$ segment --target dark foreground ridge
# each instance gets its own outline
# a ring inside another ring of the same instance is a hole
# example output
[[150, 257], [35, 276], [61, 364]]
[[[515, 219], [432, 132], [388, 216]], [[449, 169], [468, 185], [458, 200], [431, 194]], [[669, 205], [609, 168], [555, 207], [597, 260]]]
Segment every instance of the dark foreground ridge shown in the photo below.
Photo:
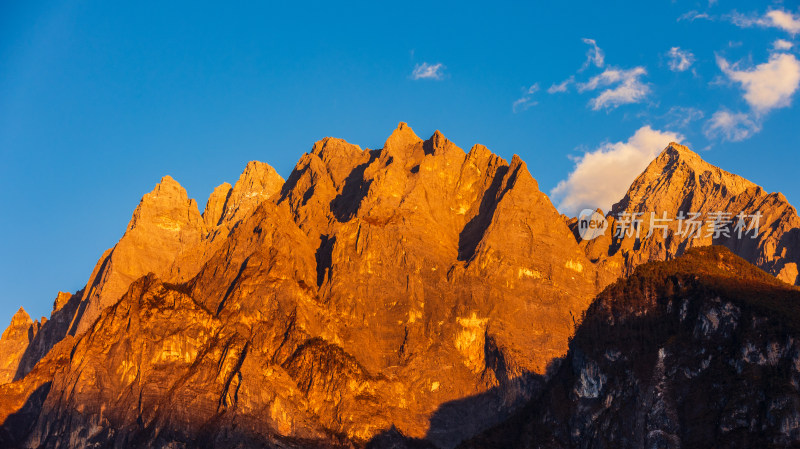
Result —
[[708, 447], [749, 448], [790, 447], [800, 443], [800, 291], [773, 278], [722, 247], [690, 249], [686, 255], [670, 262], [652, 262], [639, 267], [628, 280], [621, 280], [605, 290], [589, 308], [571, 343], [569, 352], [541, 394], [510, 420], [463, 444], [462, 448], [577, 448]]

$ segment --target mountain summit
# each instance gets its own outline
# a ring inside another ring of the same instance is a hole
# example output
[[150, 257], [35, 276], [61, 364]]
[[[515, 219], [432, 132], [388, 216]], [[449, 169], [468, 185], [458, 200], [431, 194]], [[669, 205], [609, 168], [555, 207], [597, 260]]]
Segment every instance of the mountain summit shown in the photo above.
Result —
[[[608, 235], [582, 244], [589, 258], [596, 262], [606, 284], [621, 276], [630, 274], [635, 267], [647, 261], [672, 259], [693, 246], [723, 245], [750, 262], [789, 284], [799, 284], [798, 265], [800, 261], [800, 220], [794, 207], [779, 193], [769, 193], [754, 183], [709, 164], [685, 146], [672, 143], [653, 160], [642, 174], [638, 176], [622, 199], [614, 205], [608, 216], [610, 223]], [[620, 216], [640, 214], [641, 222], [639, 235], [614, 236]], [[681, 233], [679, 217], [691, 217], [694, 212], [703, 226], [698, 233]], [[740, 213], [746, 218], [744, 232], [749, 229], [754, 216], [758, 215], [758, 226], [741, 238], [735, 230]], [[714, 236], [710, 226], [714, 220], [730, 221], [724, 226], [729, 232]], [[648, 236], [651, 223], [655, 225], [669, 225], [666, 237], [661, 229], [654, 227], [654, 232]], [[667, 217], [670, 221], [651, 222], [651, 212], [657, 219]], [[570, 224], [574, 228], [578, 225], [574, 219]]]
[[664, 211], [675, 213], [683, 209], [695, 211], [716, 208], [723, 211], [730, 199], [748, 192], [754, 197], [764, 193], [762, 188], [747, 180], [705, 162], [699, 155], [682, 145], [672, 142], [648, 166], [644, 172], [637, 177], [620, 202], [612, 206], [612, 213], [627, 211], [645, 212], [656, 211]]

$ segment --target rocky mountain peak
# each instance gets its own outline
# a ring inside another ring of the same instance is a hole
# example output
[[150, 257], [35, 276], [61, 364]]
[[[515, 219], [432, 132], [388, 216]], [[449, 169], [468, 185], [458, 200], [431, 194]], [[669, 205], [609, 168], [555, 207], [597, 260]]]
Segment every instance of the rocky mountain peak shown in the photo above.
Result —
[[56, 312], [62, 309], [69, 301], [73, 296], [71, 293], [59, 291], [54, 301], [53, 306], [53, 312]]
[[682, 154], [686, 157], [699, 157], [697, 154], [686, 146], [679, 143], [673, 141], [669, 143], [663, 152], [670, 153], [678, 154]]
[[465, 156], [465, 152], [442, 134], [439, 130], [436, 130], [432, 136], [423, 143], [424, 155], [430, 155], [434, 157], [443, 157], [454, 161], [457, 158], [462, 160]]
[[195, 199], [189, 199], [186, 190], [175, 180], [168, 175], [163, 177], [153, 190], [143, 196], [129, 223], [127, 233], [140, 225], [151, 225], [174, 232], [180, 231], [181, 225], [190, 222], [196, 223], [201, 218]]
[[[738, 255], [787, 283], [794, 284], [800, 282], [797, 269], [800, 257], [800, 219], [795, 210], [780, 193], [767, 194], [763, 188], [744, 178], [721, 169], [705, 161], [696, 153], [681, 144], [670, 143], [634, 181], [623, 198], [611, 208], [608, 236], [581, 243], [592, 261], [597, 262], [607, 282], [630, 273], [637, 265], [652, 260], [668, 260], [681, 254], [688, 248], [715, 244], [726, 246]], [[616, 235], [617, 220], [624, 213], [631, 217], [638, 214], [640, 232], [638, 236], [631, 233], [622, 237]], [[738, 222], [736, 217], [743, 217], [757, 223], [748, 235], [742, 238], [732, 230]], [[682, 220], [694, 215], [702, 227], [698, 233], [680, 233]], [[722, 219], [727, 216], [730, 222], [726, 233], [709, 233], [715, 217]], [[667, 226], [666, 237], [662, 231], [649, 235], [652, 214], [659, 218], [666, 216], [666, 222], [653, 223]], [[575, 222], [570, 224], [575, 229]]]
[[[696, 153], [685, 146], [672, 142], [662, 151], [634, 181], [623, 199], [612, 207], [612, 213], [616, 215], [623, 211], [647, 212], [652, 211], [666, 211], [675, 213], [688, 207], [696, 207], [707, 205], [706, 201], [711, 195], [726, 199], [749, 190], [755, 195], [761, 194], [763, 189], [742, 177], [723, 170], [705, 161]], [[700, 202], [692, 198], [704, 198]], [[702, 196], [697, 195], [702, 192]]]
[[225, 211], [225, 204], [229, 197], [232, 190], [231, 184], [225, 182], [214, 189], [208, 199], [206, 206], [202, 215], [207, 228], [212, 229], [220, 224], [220, 222]]
[[232, 224], [241, 220], [260, 203], [280, 191], [284, 183], [284, 179], [278, 174], [274, 168], [267, 164], [259, 161], [250, 161], [227, 196], [223, 212], [220, 220]]
[[515, 174], [513, 179], [515, 182], [520, 179], [526, 182], [532, 183], [532, 187], [538, 191], [538, 183], [533, 177], [529, 171], [526, 163], [517, 155], [517, 154], [513, 154], [509, 167], [509, 173]]
[[311, 152], [311, 156], [316, 156], [321, 163], [317, 168], [325, 167], [324, 169], [332, 182], [334, 187], [338, 190], [343, 187], [346, 179], [355, 167], [367, 161], [370, 157], [368, 149], [362, 150], [360, 146], [349, 143], [343, 139], [327, 137], [314, 144]]
[[[156, 273], [167, 279], [183, 281], [195, 273], [202, 261], [195, 257], [185, 257], [198, 247], [206, 233], [206, 226], [194, 199], [189, 199], [185, 189], [170, 176], [164, 176], [151, 192], [145, 194], [134, 212], [124, 235], [111, 251], [100, 260], [85, 289], [86, 294], [76, 318], [74, 332], [80, 333], [86, 330], [106, 307], [116, 302], [134, 280], [150, 272]], [[175, 260], [187, 260], [181, 267], [173, 267]]]
[[150, 195], [153, 196], [160, 197], [165, 196], [170, 198], [183, 199], [187, 199], [187, 194], [184, 188], [175, 179], [168, 175], [164, 175], [154, 188]]
[[284, 180], [271, 165], [258, 161], [249, 161], [243, 172], [234, 186], [234, 195], [238, 193], [250, 196], [257, 196], [255, 194], [265, 196], [270, 196], [280, 190]]
[[37, 323], [35, 323], [21, 306], [18, 311], [13, 316], [9, 325], [0, 337], [0, 385], [4, 383], [11, 382], [16, 376], [19, 363], [30, 341], [34, 336], [38, 328]]
[[383, 149], [389, 156], [400, 155], [406, 155], [413, 146], [422, 142], [422, 139], [418, 137], [412, 129], [404, 122], [400, 122], [396, 128], [385, 142]]
[[360, 146], [349, 143], [343, 139], [331, 137], [326, 137], [314, 143], [311, 153], [317, 156], [326, 163], [338, 159], [343, 159], [357, 157], [363, 151]]
[[10, 325], [11, 326], [31, 325], [33, 322], [28, 313], [24, 309], [23, 307], [20, 307], [16, 313], [12, 317]]
[[715, 167], [703, 160], [700, 155], [685, 146], [675, 142], [671, 142], [654, 160], [651, 164], [654, 168], [658, 167], [667, 168], [670, 170], [676, 170], [680, 168], [702, 172], [708, 170], [713, 170]]

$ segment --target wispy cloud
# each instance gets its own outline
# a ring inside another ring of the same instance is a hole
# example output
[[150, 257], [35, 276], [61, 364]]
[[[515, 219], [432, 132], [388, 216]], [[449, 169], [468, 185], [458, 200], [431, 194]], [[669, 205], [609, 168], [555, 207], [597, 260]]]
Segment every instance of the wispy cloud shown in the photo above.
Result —
[[428, 79], [437, 80], [442, 80], [444, 77], [444, 71], [446, 67], [441, 63], [430, 64], [426, 62], [416, 65], [411, 75], [412, 80]]
[[704, 127], [704, 133], [708, 139], [719, 138], [726, 141], [738, 142], [746, 139], [757, 133], [761, 130], [761, 125], [758, 120], [745, 113], [734, 113], [724, 109], [714, 113]]
[[733, 23], [740, 27], [770, 27], [780, 29], [792, 35], [800, 34], [800, 16], [781, 9], [773, 9], [766, 12], [763, 16], [743, 14], [735, 11], [726, 17]]
[[[586, 53], [586, 59], [583, 64], [577, 71], [581, 72], [592, 66], [599, 68], [605, 67], [605, 52], [599, 47], [594, 39], [584, 38], [581, 40], [586, 44], [590, 46]], [[550, 94], [567, 92], [572, 84], [575, 84], [575, 76], [571, 75], [570, 77], [559, 83], [554, 83], [546, 90]], [[530, 104], [530, 95], [521, 98], [514, 102], [514, 108], [515, 112], [520, 108], [526, 109], [535, 103]], [[536, 87], [538, 91], [538, 83], [530, 88]]]
[[643, 101], [651, 91], [649, 85], [640, 79], [647, 73], [644, 67], [636, 67], [628, 70], [613, 68], [608, 68], [602, 73], [591, 78], [588, 82], [578, 84], [578, 90], [582, 92], [595, 90], [602, 87], [609, 87], [600, 93], [600, 95], [589, 101], [594, 111], [602, 108], [613, 109], [624, 104], [637, 103]]
[[573, 84], [577, 87], [577, 91], [581, 93], [589, 91], [593, 91], [603, 88], [597, 96], [590, 100], [589, 104], [593, 110], [606, 109], [613, 109], [625, 104], [635, 103], [643, 101], [650, 92], [650, 86], [640, 79], [647, 74], [645, 67], [636, 67], [628, 70], [605, 66], [605, 54], [593, 39], [584, 38], [583, 42], [591, 46], [586, 55], [586, 60], [578, 72], [581, 72], [592, 66], [599, 68], [606, 68], [603, 72], [592, 77], [587, 82], [577, 82], [574, 74], [560, 83], [554, 83], [546, 90], [550, 94], [567, 92]]
[[673, 47], [667, 52], [669, 69], [675, 72], [681, 72], [685, 71], [691, 67], [695, 60], [694, 54], [688, 50], [683, 50], [678, 47]]
[[704, 112], [694, 107], [673, 106], [660, 118], [667, 122], [666, 128], [687, 128], [691, 123], [701, 119], [704, 117]]
[[701, 13], [695, 10], [692, 10], [678, 17], [677, 21], [688, 21], [692, 22], [699, 19], [714, 20], [711, 16], [706, 13]]
[[560, 83], [551, 85], [547, 90], [548, 94], [561, 93], [566, 92], [570, 85], [574, 83], [574, 76], [570, 76], [569, 78], [565, 80]]
[[772, 109], [789, 106], [793, 95], [800, 85], [800, 62], [794, 55], [785, 53], [773, 53], [767, 62], [748, 69], [739, 69], [737, 64], [731, 64], [721, 56], [717, 56], [717, 63], [721, 70], [730, 80], [740, 84], [744, 92], [744, 99], [757, 114], [763, 114]]
[[591, 46], [591, 48], [587, 51], [586, 56], [586, 60], [580, 70], [581, 71], [587, 69], [591, 64], [599, 68], [603, 67], [605, 63], [605, 55], [602, 49], [599, 47], [594, 39], [582, 38], [583, 42]]
[[608, 211], [613, 204], [622, 198], [632, 182], [663, 149], [671, 142], [679, 142], [685, 138], [676, 132], [654, 130], [649, 126], [644, 126], [636, 131], [626, 142], [606, 143], [577, 159], [574, 170], [551, 191], [551, 196], [559, 202], [558, 208], [561, 212], [572, 215], [585, 208], [593, 209], [599, 207]]
[[535, 83], [525, 90], [523, 96], [515, 101], [512, 106], [513, 113], [526, 110], [532, 106], [536, 105], [538, 103], [533, 100], [533, 96], [539, 89], [538, 83]]

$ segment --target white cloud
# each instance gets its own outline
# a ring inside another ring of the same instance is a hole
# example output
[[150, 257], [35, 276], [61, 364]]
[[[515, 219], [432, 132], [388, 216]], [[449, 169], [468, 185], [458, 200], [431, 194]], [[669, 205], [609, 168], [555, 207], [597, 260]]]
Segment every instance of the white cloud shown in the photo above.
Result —
[[536, 105], [538, 102], [534, 101], [532, 96], [539, 90], [539, 86], [537, 82], [525, 90], [523, 96], [514, 102], [512, 106], [513, 113], [526, 110], [532, 106]]
[[593, 90], [603, 87], [612, 86], [601, 92], [600, 95], [590, 101], [593, 110], [597, 110], [603, 108], [610, 108], [612, 109], [624, 104], [636, 103], [644, 100], [650, 91], [649, 85], [641, 81], [641, 77], [646, 75], [646, 71], [644, 67], [637, 67], [627, 70], [612, 68], [608, 68], [602, 73], [591, 78], [588, 82], [579, 84], [577, 89], [581, 92]]
[[735, 142], [745, 140], [761, 130], [761, 124], [756, 120], [744, 113], [733, 113], [726, 110], [719, 110], [713, 114], [711, 118], [704, 126], [704, 134], [710, 139], [715, 138]]
[[673, 47], [666, 53], [669, 58], [668, 63], [670, 70], [677, 72], [682, 72], [688, 69], [694, 62], [695, 58], [692, 52], [688, 50], [682, 50], [678, 47]]
[[412, 73], [411, 78], [415, 80], [423, 79], [427, 79], [440, 80], [444, 78], [444, 69], [446, 68], [442, 63], [430, 64], [424, 62], [421, 64], [417, 64], [414, 69]]
[[773, 42], [773, 49], [777, 51], [787, 51], [791, 49], [794, 45], [792, 42], [782, 39], [777, 39], [777, 40]]
[[634, 180], [661, 151], [671, 142], [679, 142], [685, 138], [678, 133], [655, 130], [648, 126], [644, 126], [636, 131], [626, 142], [606, 143], [595, 150], [585, 154], [576, 161], [575, 167], [566, 180], [561, 181], [551, 192], [551, 196], [559, 201], [558, 209], [565, 214], [573, 215], [585, 208], [595, 209], [599, 207], [607, 212], [613, 204], [621, 199]]
[[800, 62], [794, 55], [783, 53], [775, 53], [770, 56], [768, 62], [760, 64], [750, 69], [739, 70], [736, 64], [732, 65], [722, 57], [717, 56], [717, 62], [720, 68], [729, 79], [740, 84], [745, 92], [744, 98], [757, 114], [762, 114], [772, 109], [789, 106], [791, 102], [791, 98], [800, 85]]
[[569, 86], [574, 82], [574, 76], [570, 76], [569, 78], [558, 84], [554, 84], [550, 86], [546, 91], [550, 94], [565, 92], [567, 91]]
[[800, 15], [795, 15], [790, 12], [779, 9], [774, 9], [769, 11], [762, 16], [747, 15], [735, 12], [728, 16], [729, 20], [734, 24], [740, 27], [771, 27], [780, 29], [792, 35], [800, 33]]
[[587, 58], [580, 70], [584, 70], [591, 65], [601, 68], [604, 66], [605, 55], [602, 49], [597, 45], [595, 40], [586, 38], [582, 38], [583, 42], [591, 46], [591, 48], [587, 51], [586, 56]]
[[[645, 67], [637, 67], [626, 70], [608, 66], [603, 72], [592, 77], [586, 82], [576, 82], [574, 75], [559, 83], [552, 84], [546, 91], [550, 94], [567, 92], [572, 84], [576, 84], [578, 92], [593, 91], [605, 87], [595, 98], [591, 99], [589, 103], [593, 110], [606, 109], [613, 109], [621, 105], [640, 102], [650, 93], [650, 85], [640, 79], [647, 74]], [[605, 67], [605, 54], [593, 39], [584, 38], [583, 42], [591, 46], [586, 55], [586, 60], [578, 72], [582, 71], [593, 65], [599, 68]], [[524, 97], [515, 102], [515, 108], [518, 104], [521, 106], [526, 104]]]
[[687, 20], [691, 22], [699, 19], [703, 19], [712, 20], [712, 17], [705, 13], [701, 13], [695, 10], [692, 10], [678, 17], [677, 21], [682, 21]]
[[781, 10], [772, 10], [767, 12], [766, 16], [771, 22], [772, 26], [779, 28], [793, 35], [800, 33], [800, 16], [793, 15], [792, 13]]

